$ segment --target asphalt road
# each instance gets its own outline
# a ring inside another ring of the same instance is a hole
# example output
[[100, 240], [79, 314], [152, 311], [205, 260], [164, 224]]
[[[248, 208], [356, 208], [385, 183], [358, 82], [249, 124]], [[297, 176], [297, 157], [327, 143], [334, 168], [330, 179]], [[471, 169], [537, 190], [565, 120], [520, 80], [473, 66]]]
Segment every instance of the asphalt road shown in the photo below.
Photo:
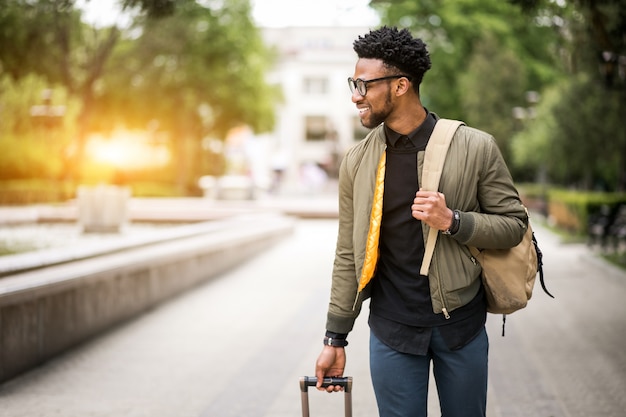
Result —
[[[316, 357], [321, 350], [336, 231], [336, 220], [300, 220], [293, 235], [224, 275], [133, 320], [0, 387], [0, 416], [5, 417], [271, 417], [301, 416], [298, 377], [312, 374]], [[490, 354], [488, 417], [626, 417], [626, 274], [598, 261], [584, 245], [561, 245], [555, 236], [535, 224], [536, 233], [544, 253], [546, 281], [556, 300], [543, 295], [538, 284], [528, 307], [507, 317], [506, 337], [500, 337], [501, 316], [489, 316]], [[354, 376], [353, 401], [354, 417], [377, 417], [367, 362], [368, 327], [363, 313], [350, 337], [346, 374]], [[311, 416], [343, 416], [343, 394], [328, 394], [310, 390]], [[435, 388], [431, 388], [430, 416], [439, 416]]]

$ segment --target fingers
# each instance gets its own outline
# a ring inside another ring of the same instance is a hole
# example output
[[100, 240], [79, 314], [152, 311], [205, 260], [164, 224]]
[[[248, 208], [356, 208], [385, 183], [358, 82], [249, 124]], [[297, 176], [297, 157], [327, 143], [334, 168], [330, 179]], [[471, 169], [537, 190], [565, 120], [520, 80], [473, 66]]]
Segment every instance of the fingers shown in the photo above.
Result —
[[345, 353], [343, 348], [338, 348], [325, 346], [316, 363], [315, 374], [317, 379], [316, 388], [321, 391], [334, 392], [342, 391], [344, 387], [331, 385], [325, 387], [323, 385], [323, 381], [324, 377], [335, 377], [343, 375], [343, 370], [345, 366]]
[[414, 200], [414, 204], [433, 205], [437, 205], [443, 202], [445, 205], [445, 195], [442, 193], [434, 191], [425, 191], [421, 190], [417, 191]]
[[343, 387], [341, 386], [334, 386], [330, 385], [332, 386], [328, 386], [326, 390], [328, 393], [337, 392], [343, 391]]
[[322, 388], [323, 379], [324, 377], [324, 371], [316, 367], [315, 377], [317, 378], [316, 389], [320, 390], [324, 390], [324, 388]]
[[451, 210], [447, 207], [444, 193], [419, 190], [416, 195], [411, 206], [411, 214], [413, 218], [424, 222], [430, 226], [440, 230], [445, 230], [450, 222]]
[[445, 197], [442, 193], [418, 191], [411, 207], [413, 217], [422, 220], [428, 221], [429, 218], [437, 214], [441, 209], [447, 209], [445, 201]]
[[321, 370], [316, 370], [316, 379], [317, 377], [316, 389], [320, 391], [325, 391], [330, 393], [335, 392], [343, 391], [344, 390], [343, 386], [339, 385], [333, 385], [323, 386], [323, 382], [324, 378], [333, 377], [341, 377], [342, 373], [335, 369], [335, 370], [332, 369], [325, 373], [319, 371]]
[[332, 367], [336, 359], [335, 354], [334, 348], [326, 346], [323, 350], [318, 359], [316, 363], [315, 375], [317, 379], [316, 388], [321, 391], [333, 392], [334, 387], [323, 387], [323, 380], [325, 376], [330, 373]]

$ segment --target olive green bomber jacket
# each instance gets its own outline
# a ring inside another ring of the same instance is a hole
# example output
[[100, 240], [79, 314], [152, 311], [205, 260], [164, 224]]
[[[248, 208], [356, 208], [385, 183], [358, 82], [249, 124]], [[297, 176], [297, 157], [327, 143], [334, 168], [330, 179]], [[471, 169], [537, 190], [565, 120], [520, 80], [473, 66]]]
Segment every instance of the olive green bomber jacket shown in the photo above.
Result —
[[[454, 314], [454, 310], [470, 302], [480, 289], [480, 267], [466, 246], [485, 248], [509, 248], [518, 244], [524, 235], [528, 222], [527, 213], [520, 200], [509, 171], [493, 137], [479, 130], [462, 125], [457, 131], [447, 153], [439, 189], [445, 196], [448, 207], [459, 210], [461, 218], [460, 227], [455, 236], [439, 235], [428, 275], [433, 311], [448, 316]], [[370, 285], [358, 294], [358, 284], [366, 255], [366, 244], [370, 223], [378, 162], [386, 149], [384, 129], [382, 124], [370, 132], [367, 137], [349, 150], [342, 161], [339, 178], [339, 229], [333, 269], [331, 293], [327, 319], [327, 330], [338, 333], [350, 333], [361, 308], [362, 302], [369, 297]], [[418, 177], [421, 183], [424, 154], [422, 150], [418, 155]], [[428, 235], [429, 227], [422, 222], [424, 240]]]

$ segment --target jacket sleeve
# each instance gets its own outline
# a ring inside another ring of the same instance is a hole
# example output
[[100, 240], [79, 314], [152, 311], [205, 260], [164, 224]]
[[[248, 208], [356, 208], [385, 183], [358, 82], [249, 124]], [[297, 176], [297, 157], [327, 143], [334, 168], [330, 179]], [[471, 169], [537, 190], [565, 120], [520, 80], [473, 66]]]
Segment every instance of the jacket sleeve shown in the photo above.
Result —
[[355, 304], [358, 283], [357, 283], [353, 240], [354, 218], [353, 191], [353, 176], [350, 172], [349, 163], [351, 155], [347, 154], [342, 162], [339, 174], [339, 227], [332, 276], [332, 282], [329, 307], [327, 318], [326, 330], [338, 333], [349, 333], [352, 329], [356, 318], [360, 311], [361, 303]]
[[475, 150], [476, 162], [474, 174], [477, 178], [476, 201], [477, 207], [461, 213], [460, 227], [454, 238], [462, 244], [482, 248], [492, 248], [503, 249], [513, 247], [520, 243], [528, 225], [528, 217], [525, 207], [523, 206], [509, 170], [493, 137], [475, 130], [472, 134], [470, 149]]

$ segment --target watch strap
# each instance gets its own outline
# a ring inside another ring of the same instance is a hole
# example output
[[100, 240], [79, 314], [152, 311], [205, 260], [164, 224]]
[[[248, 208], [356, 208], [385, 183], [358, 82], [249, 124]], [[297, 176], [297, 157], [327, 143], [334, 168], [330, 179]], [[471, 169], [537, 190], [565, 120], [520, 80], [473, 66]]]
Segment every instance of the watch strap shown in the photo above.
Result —
[[325, 346], [340, 347], [344, 347], [348, 345], [348, 341], [346, 339], [342, 339], [327, 337], [327, 336], [323, 338], [323, 343]]
[[451, 235], [456, 233], [458, 231], [460, 224], [460, 214], [458, 210], [454, 210], [453, 213], [452, 223], [449, 229], [448, 229], [442, 232], [446, 235]]

